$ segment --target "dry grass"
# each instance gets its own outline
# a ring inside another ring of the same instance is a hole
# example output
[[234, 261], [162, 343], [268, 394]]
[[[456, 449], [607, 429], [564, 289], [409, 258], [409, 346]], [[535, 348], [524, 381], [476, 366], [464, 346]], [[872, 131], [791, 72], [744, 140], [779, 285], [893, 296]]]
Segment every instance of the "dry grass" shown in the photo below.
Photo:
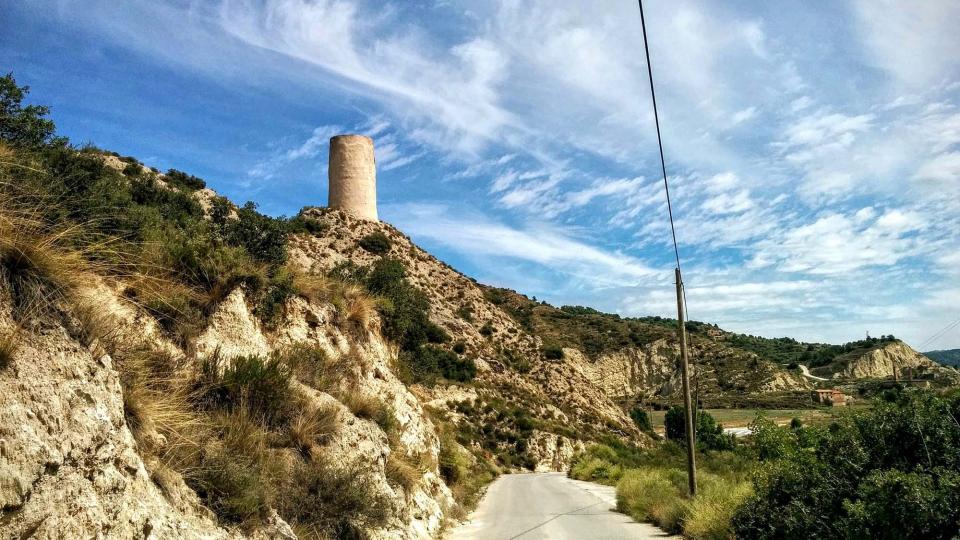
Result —
[[76, 301], [71, 313], [78, 323], [78, 338], [85, 347], [93, 347], [102, 344], [106, 341], [115, 340], [118, 327], [112, 314], [104, 309], [94, 298], [84, 298]]
[[125, 340], [111, 333], [103, 342], [105, 349], [113, 358], [120, 375], [125, 417], [129, 428], [142, 452], [156, 457], [164, 466], [183, 472], [195, 466], [202, 446], [210, 434], [210, 420], [194, 410], [191, 382], [185, 371], [183, 361], [146, 343]]
[[385, 474], [388, 481], [391, 485], [402, 487], [408, 493], [422, 481], [423, 473], [418, 468], [414, 462], [415, 458], [411, 458], [398, 451], [393, 451], [388, 457], [385, 468]]
[[21, 329], [18, 325], [0, 330], [0, 369], [4, 369], [11, 363], [19, 347]]
[[0, 270], [5, 276], [9, 284], [14, 310], [14, 316], [20, 319], [48, 311], [65, 300], [72, 300], [76, 292], [81, 286], [90, 268], [81, 251], [67, 248], [70, 237], [78, 232], [76, 228], [54, 230], [33, 217], [30, 212], [15, 212], [0, 207]]
[[371, 395], [354, 392], [350, 392], [340, 396], [341, 401], [353, 414], [359, 418], [368, 419], [374, 419], [382, 406], [382, 403], [375, 397]]
[[[347, 296], [346, 313], [346, 320], [354, 324], [356, 328], [365, 332], [370, 330], [376, 319], [376, 309], [377, 305], [374, 299], [361, 290], [359, 293], [354, 292]], [[353, 288], [359, 289], [357, 286]]]
[[291, 422], [288, 431], [291, 446], [297, 449], [305, 456], [311, 456], [316, 446], [325, 442], [336, 432], [338, 413], [338, 408], [333, 405], [328, 405], [301, 411]]
[[334, 289], [332, 280], [323, 275], [305, 273], [293, 270], [293, 286], [301, 296], [313, 303], [328, 302]]

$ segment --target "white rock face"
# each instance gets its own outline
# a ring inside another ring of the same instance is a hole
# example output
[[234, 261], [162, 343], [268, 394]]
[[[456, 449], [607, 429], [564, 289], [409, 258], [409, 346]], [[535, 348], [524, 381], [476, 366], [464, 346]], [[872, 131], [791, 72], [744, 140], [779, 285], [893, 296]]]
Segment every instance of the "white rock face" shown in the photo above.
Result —
[[151, 480], [124, 420], [120, 383], [109, 356], [93, 357], [89, 351], [67, 335], [63, 328], [55, 325], [26, 332], [12, 363], [0, 373], [0, 538], [228, 538], [234, 535], [217, 526], [190, 491], [177, 507], [171, 503]]
[[576, 455], [585, 451], [586, 447], [583, 441], [569, 438], [553, 433], [538, 431], [534, 431], [528, 442], [528, 453], [537, 463], [534, 471], [541, 472], [565, 471], [569, 470]]
[[891, 378], [895, 376], [906, 379], [912, 371], [915, 376], [923, 372], [931, 372], [945, 376], [954, 376], [955, 372], [940, 365], [914, 350], [904, 343], [899, 341], [895, 341], [887, 344], [857, 358], [850, 360], [843, 365], [840, 370], [833, 374], [833, 378]]

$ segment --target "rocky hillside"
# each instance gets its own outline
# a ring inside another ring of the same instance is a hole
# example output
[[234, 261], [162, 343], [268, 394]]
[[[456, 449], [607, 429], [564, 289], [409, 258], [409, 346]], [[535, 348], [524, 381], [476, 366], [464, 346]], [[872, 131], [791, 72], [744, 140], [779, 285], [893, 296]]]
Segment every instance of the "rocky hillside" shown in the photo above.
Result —
[[[580, 306], [555, 307], [507, 289], [485, 288], [485, 297], [511, 315], [521, 328], [544, 341], [546, 353], [571, 365], [583, 373], [609, 396], [620, 402], [651, 402], [665, 404], [678, 401], [680, 389], [679, 346], [676, 337], [676, 321], [659, 317], [624, 318]], [[688, 324], [690, 350], [694, 377], [702, 402], [713, 407], [763, 400], [763, 395], [796, 393], [812, 387], [808, 381], [761, 351], [754, 352], [736, 340], [738, 336], [704, 323], [692, 322]]]
[[[547, 357], [542, 338], [528, 332], [501, 307], [488, 300], [483, 287], [413, 244], [410, 239], [389, 224], [358, 220], [341, 212], [318, 208], [308, 208], [300, 216], [316, 223], [320, 233], [295, 235], [291, 240], [291, 260], [303, 270], [329, 273], [345, 266], [366, 269], [383, 260], [399, 261], [412, 285], [425, 293], [430, 305], [430, 319], [450, 336], [449, 341], [438, 346], [474, 361], [477, 368], [476, 378], [468, 385], [446, 384], [413, 384], [413, 391], [430, 406], [455, 416], [465, 400], [474, 408], [485, 409], [500, 402], [529, 414], [538, 428], [531, 432], [537, 446], [569, 447], [570, 439], [563, 434], [578, 433], [578, 438], [594, 439], [610, 435], [629, 438], [644, 443], [623, 411], [608, 399], [603, 388], [577, 363]], [[538, 469], [550, 469], [559, 457], [532, 455], [529, 464]], [[385, 247], [375, 253], [363, 247], [365, 239], [386, 237]], [[471, 427], [481, 430], [483, 418], [461, 417], [464, 422], [478, 422]]]
[[599, 440], [645, 446], [649, 440], [578, 364], [546, 356], [542, 342], [484, 296], [484, 288], [424, 252], [388, 224], [358, 221], [339, 212], [308, 208], [292, 221], [259, 215], [252, 205], [237, 207], [205, 188], [202, 180], [175, 170], [162, 174], [128, 158], [62, 146], [23, 149], [0, 146], [3, 199], [0, 222], [0, 537], [229, 538], [433, 538], [475, 501], [483, 485], [502, 471], [567, 469], [574, 454]]
[[858, 350], [838, 356], [828, 364], [810, 370], [815, 375], [837, 379], [905, 379], [916, 378], [954, 382], [958, 381], [958, 374], [955, 370], [945, 367], [921, 354], [898, 339], [878, 344], [865, 350]]

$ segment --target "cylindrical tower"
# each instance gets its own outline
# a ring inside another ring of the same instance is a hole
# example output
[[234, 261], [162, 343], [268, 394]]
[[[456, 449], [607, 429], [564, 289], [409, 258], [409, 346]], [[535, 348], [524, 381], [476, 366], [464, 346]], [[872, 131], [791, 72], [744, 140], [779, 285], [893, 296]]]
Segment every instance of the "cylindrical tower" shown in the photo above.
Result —
[[330, 138], [329, 166], [328, 170], [329, 184], [329, 207], [340, 209], [358, 218], [374, 221], [378, 221], [376, 201], [376, 169], [373, 140], [369, 137], [361, 135], [338, 135]]

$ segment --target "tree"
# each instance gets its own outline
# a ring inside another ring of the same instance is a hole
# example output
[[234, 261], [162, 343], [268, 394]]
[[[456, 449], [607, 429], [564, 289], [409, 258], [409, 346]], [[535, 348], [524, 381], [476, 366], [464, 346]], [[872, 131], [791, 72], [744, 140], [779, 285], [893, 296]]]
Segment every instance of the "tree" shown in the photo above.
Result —
[[[697, 444], [701, 450], [725, 450], [732, 449], [735, 444], [733, 436], [723, 433], [722, 424], [717, 423], [713, 417], [706, 411], [701, 410], [697, 412], [696, 427], [696, 436]], [[685, 414], [683, 408], [674, 405], [667, 412], [665, 418], [665, 430], [667, 439], [678, 441], [686, 441], [685, 426]]]
[[45, 118], [49, 113], [49, 107], [36, 105], [23, 106], [22, 101], [29, 92], [29, 86], [18, 86], [12, 72], [0, 78], [0, 139], [14, 146], [31, 147], [41, 146], [51, 141], [55, 130], [55, 125], [53, 121]]
[[665, 430], [666, 438], [670, 440], [683, 441], [686, 439], [685, 432], [685, 416], [684, 409], [677, 406], [673, 406], [665, 413]]
[[652, 426], [648, 413], [643, 409], [639, 407], [635, 407], [630, 412], [630, 416], [641, 432], [648, 433], [654, 432]]

